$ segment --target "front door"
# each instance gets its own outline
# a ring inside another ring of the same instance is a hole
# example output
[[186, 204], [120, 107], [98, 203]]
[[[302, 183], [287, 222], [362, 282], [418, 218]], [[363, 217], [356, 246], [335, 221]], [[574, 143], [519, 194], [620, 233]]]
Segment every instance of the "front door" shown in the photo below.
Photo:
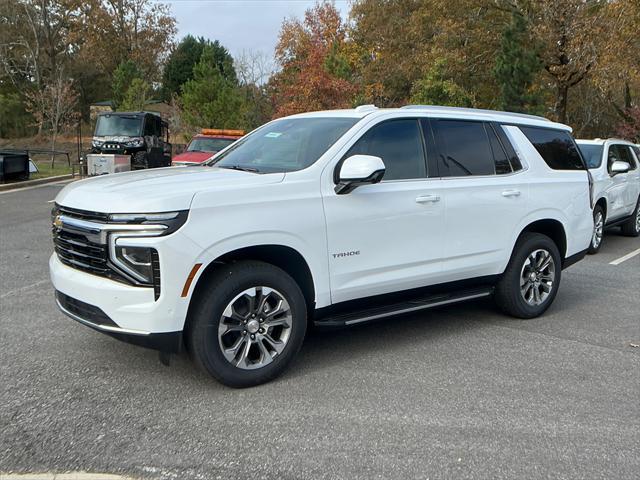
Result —
[[609, 204], [608, 206], [607, 221], [615, 220], [630, 214], [633, 208], [630, 208], [627, 192], [628, 173], [620, 173], [614, 174], [611, 170], [612, 164], [616, 161], [621, 161], [629, 163], [633, 167], [631, 152], [626, 145], [618, 144], [614, 144], [609, 146], [607, 158], [607, 172], [609, 176], [606, 192]]
[[378, 184], [362, 186], [347, 194], [338, 195], [328, 189], [323, 198], [327, 228], [332, 299], [333, 303], [429, 285], [439, 280], [443, 247], [444, 204], [441, 200], [440, 179], [428, 179], [422, 130], [418, 119], [403, 119], [385, 120], [370, 128], [350, 149], [344, 158], [357, 154], [375, 155], [382, 158], [386, 168], [383, 180]]

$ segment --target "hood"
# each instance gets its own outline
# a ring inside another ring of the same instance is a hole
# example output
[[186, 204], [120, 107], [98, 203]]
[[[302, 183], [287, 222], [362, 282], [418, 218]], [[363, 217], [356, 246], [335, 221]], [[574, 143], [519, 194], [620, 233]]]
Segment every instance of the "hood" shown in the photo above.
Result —
[[172, 162], [194, 162], [201, 163], [208, 159], [212, 157], [216, 152], [206, 152], [195, 151], [191, 152], [184, 152], [172, 158]]
[[201, 191], [211, 189], [270, 184], [282, 182], [285, 173], [261, 174], [211, 167], [169, 167], [104, 175], [74, 182], [66, 186], [56, 197], [56, 203], [72, 208], [105, 213], [149, 213], [188, 209], [195, 194]]

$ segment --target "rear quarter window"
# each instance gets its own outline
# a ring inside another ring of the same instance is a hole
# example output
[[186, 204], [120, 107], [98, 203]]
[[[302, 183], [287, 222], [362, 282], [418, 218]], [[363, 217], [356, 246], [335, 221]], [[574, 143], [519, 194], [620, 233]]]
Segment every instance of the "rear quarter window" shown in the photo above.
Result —
[[631, 147], [636, 156], [637, 166], [640, 166], [640, 147], [636, 146], [632, 147]]
[[569, 133], [565, 131], [545, 128], [519, 126], [520, 129], [532, 144], [550, 168], [557, 170], [585, 170], [586, 168], [575, 142]]

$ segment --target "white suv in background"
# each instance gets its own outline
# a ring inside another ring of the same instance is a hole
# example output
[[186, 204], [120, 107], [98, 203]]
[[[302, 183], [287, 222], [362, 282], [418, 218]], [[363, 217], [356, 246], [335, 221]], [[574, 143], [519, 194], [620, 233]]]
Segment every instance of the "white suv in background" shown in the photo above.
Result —
[[301, 346], [308, 326], [344, 326], [491, 295], [502, 310], [520, 319], [538, 316], [550, 306], [558, 291], [562, 270], [585, 256], [593, 231], [589, 175], [568, 127], [539, 117], [480, 110], [414, 106], [389, 110], [364, 105], [355, 109], [302, 114], [274, 120], [227, 147], [205, 165], [113, 174], [69, 184], [57, 197], [53, 215], [54, 251], [49, 264], [59, 308], [77, 321], [120, 339], [161, 350], [161, 359], [186, 347], [195, 362], [224, 384], [241, 388], [272, 380], [289, 365]]
[[639, 236], [640, 230], [640, 147], [624, 140], [615, 139], [576, 140], [592, 175], [594, 184], [594, 229], [589, 253], [597, 253], [601, 246], [605, 228], [620, 225], [624, 235]]

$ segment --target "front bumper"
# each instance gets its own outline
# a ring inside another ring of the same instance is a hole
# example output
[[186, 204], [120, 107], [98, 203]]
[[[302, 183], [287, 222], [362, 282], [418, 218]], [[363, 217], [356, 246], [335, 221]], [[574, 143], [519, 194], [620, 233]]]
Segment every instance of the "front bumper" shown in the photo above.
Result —
[[71, 318], [89, 327], [122, 341], [144, 347], [158, 350], [169, 353], [177, 353], [181, 351], [183, 345], [182, 332], [175, 332], [153, 333], [134, 330], [130, 330], [121, 328], [103, 312], [98, 308], [92, 305], [87, 304], [64, 294], [60, 291], [56, 291], [56, 302], [61, 311]]
[[49, 262], [51, 280], [56, 291], [57, 303], [61, 310], [73, 319], [94, 329], [130, 343], [168, 351], [177, 351], [181, 346], [181, 336], [188, 302], [177, 294], [162, 295], [156, 301], [153, 288], [132, 286], [65, 266], [54, 252]]

